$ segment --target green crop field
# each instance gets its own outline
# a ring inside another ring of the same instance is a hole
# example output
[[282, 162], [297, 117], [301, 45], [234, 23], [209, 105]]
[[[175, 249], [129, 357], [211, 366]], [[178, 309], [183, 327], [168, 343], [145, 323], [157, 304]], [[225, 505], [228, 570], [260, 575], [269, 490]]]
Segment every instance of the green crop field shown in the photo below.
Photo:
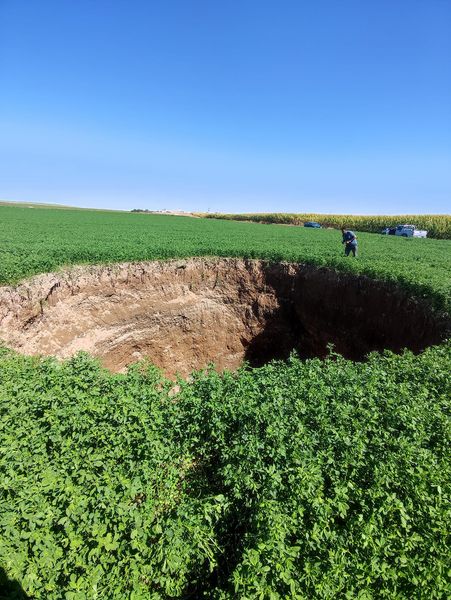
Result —
[[[245, 365], [235, 373], [219, 374], [209, 368], [175, 385], [150, 364], [138, 363], [123, 374], [110, 374], [84, 353], [66, 361], [22, 356], [0, 347], [0, 580], [5, 598], [22, 597], [13, 582], [17, 581], [30, 598], [50, 600], [126, 599], [309, 600], [445, 599], [451, 596], [451, 426], [450, 341], [417, 354], [373, 353], [365, 363], [353, 363], [333, 354], [328, 359], [300, 361], [296, 356], [254, 370]], [[0, 281], [2, 285], [67, 265], [194, 256], [239, 256], [305, 262], [356, 272], [397, 283], [438, 310], [450, 310], [451, 240], [403, 239], [358, 232], [360, 256], [345, 259], [339, 232], [241, 222], [123, 213], [0, 206]]]
[[419, 229], [427, 230], [428, 237], [440, 239], [451, 239], [451, 215], [379, 215], [375, 216], [365, 215], [346, 215], [303, 213], [264, 213], [236, 214], [210, 213], [202, 215], [208, 218], [232, 220], [274, 224], [302, 225], [306, 222], [315, 221], [326, 227], [338, 228], [345, 227], [373, 233], [380, 233], [385, 227], [395, 227], [399, 224], [413, 224]]
[[34, 210], [23, 207], [0, 207], [0, 284], [17, 281], [34, 274], [52, 271], [69, 264], [98, 263], [133, 260], [149, 260], [193, 256], [218, 256], [260, 258], [277, 261], [297, 261], [355, 271], [386, 280], [395, 281], [411, 288], [419, 296], [427, 296], [443, 307], [447, 305], [450, 294], [451, 240], [415, 239], [403, 239], [387, 236], [359, 233], [360, 257], [354, 261], [343, 256], [340, 232], [332, 230], [318, 230], [281, 226], [264, 226], [253, 223], [134, 213], [100, 212], [77, 210], [46, 209]]

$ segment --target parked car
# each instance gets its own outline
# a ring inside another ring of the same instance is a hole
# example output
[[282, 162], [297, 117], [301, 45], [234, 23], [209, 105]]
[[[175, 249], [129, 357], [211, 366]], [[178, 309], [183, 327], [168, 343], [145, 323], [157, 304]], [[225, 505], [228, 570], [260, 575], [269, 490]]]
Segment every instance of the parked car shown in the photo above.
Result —
[[397, 225], [395, 235], [405, 237], [414, 237], [427, 238], [427, 230], [419, 230], [413, 225]]
[[315, 222], [305, 222], [304, 225], [304, 227], [317, 228], [321, 228], [321, 225], [319, 223]]
[[410, 237], [427, 238], [427, 230], [421, 230], [417, 229], [414, 225], [405, 224], [403, 225], [399, 225], [395, 228], [389, 227], [385, 228], [382, 232], [383, 234], [400, 236], [403, 237]]

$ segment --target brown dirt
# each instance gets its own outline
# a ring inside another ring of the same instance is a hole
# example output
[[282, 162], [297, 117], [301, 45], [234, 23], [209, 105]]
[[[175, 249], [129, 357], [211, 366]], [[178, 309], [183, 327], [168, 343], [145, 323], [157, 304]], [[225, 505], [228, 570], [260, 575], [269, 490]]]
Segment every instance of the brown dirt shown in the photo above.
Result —
[[389, 285], [366, 278], [300, 264], [271, 263], [237, 259], [191, 259], [165, 262], [128, 263], [117, 265], [75, 267], [56, 273], [37, 276], [16, 286], [0, 288], [0, 337], [9, 346], [23, 353], [50, 355], [66, 358], [83, 349], [100, 358], [103, 365], [114, 371], [121, 371], [129, 364], [146, 357], [172, 377], [176, 372], [185, 375], [214, 361], [219, 370], [236, 368], [245, 360], [256, 366], [275, 358], [286, 358], [294, 348], [304, 357], [328, 355], [327, 345], [333, 343], [336, 351], [351, 359], [362, 359], [369, 351], [387, 348], [398, 351], [406, 346], [417, 352], [443, 339], [449, 331], [449, 319], [434, 314], [427, 304], [409, 297], [406, 292]]

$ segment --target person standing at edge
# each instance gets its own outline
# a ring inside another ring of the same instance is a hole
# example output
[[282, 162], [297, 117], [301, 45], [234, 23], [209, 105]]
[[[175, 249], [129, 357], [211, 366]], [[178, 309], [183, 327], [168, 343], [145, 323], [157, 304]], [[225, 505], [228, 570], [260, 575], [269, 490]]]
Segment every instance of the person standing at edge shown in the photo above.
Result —
[[342, 243], [345, 244], [345, 256], [349, 256], [351, 252], [355, 258], [357, 254], [357, 239], [355, 235], [352, 231], [342, 228]]

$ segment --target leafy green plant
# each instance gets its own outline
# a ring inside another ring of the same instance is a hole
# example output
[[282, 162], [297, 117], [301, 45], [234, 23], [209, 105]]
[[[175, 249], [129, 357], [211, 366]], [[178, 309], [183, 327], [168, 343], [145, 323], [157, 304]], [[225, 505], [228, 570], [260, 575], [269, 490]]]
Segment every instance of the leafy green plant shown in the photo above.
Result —
[[18, 356], [4, 349], [0, 356], [1, 459], [0, 464], [0, 561], [10, 577], [19, 581], [26, 592], [33, 598], [347, 598], [444, 598], [451, 589], [449, 530], [451, 488], [449, 343], [417, 355], [375, 355], [360, 365], [341, 359], [277, 362], [258, 369], [219, 374], [211, 370], [196, 373], [192, 381], [179, 381], [179, 392], [151, 366], [137, 363], [126, 375], [111, 375], [82, 353], [66, 363]]

